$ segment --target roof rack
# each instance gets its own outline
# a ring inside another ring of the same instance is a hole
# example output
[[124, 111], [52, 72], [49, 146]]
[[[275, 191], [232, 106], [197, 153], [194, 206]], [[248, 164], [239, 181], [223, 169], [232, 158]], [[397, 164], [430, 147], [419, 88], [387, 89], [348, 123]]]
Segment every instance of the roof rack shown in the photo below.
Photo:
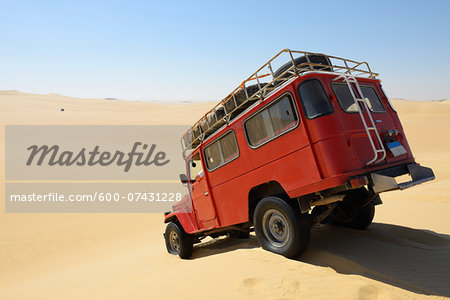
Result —
[[[333, 73], [348, 74], [355, 77], [376, 78], [379, 74], [373, 72], [367, 62], [359, 62], [348, 59], [323, 54], [287, 49], [283, 49], [244, 81], [222, 100], [211, 109], [199, 120], [183, 135], [182, 140], [183, 157], [186, 157], [186, 151], [195, 149], [208, 137], [237, 116], [250, 106], [258, 101], [262, 102], [267, 95], [294, 77], [299, 77], [304, 73], [310, 71], [319, 71]], [[273, 67], [275, 61], [281, 60], [284, 56], [284, 61], [288, 61], [274, 72]], [[267, 77], [272, 78], [270, 82], [263, 83], [259, 80]], [[250, 81], [255, 81], [257, 84], [247, 85]]]

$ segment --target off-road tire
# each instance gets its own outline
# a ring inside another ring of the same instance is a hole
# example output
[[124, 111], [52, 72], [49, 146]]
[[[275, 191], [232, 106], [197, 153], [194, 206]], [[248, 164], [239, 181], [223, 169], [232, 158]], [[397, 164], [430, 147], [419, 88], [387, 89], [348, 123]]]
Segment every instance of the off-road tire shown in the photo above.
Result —
[[359, 210], [350, 220], [339, 220], [333, 221], [333, 224], [335, 225], [356, 229], [363, 230], [367, 228], [372, 222], [374, 217], [375, 212], [375, 208], [374, 204], [370, 203], [364, 207]]
[[[281, 198], [270, 196], [263, 199], [257, 204], [253, 218], [253, 222], [257, 239], [263, 249], [282, 255], [288, 258], [295, 258], [305, 251], [310, 241], [310, 227], [305, 217], [298, 211], [297, 211]], [[287, 229], [287, 236], [285, 233]]]
[[[312, 68], [314, 69], [326, 71], [333, 71], [329, 58], [321, 55], [317, 55], [311, 54], [308, 57], [311, 63], [320, 64], [324, 66], [313, 66]], [[293, 66], [292, 61], [289, 61], [277, 69], [274, 73], [274, 77], [276, 78], [277, 77], [287, 70]], [[302, 64], [307, 62], [306, 56], [301, 56], [294, 59], [294, 61], [295, 65], [298, 66]], [[282, 78], [286, 78], [290, 76], [289, 74], [285, 74]]]
[[[364, 188], [354, 190], [350, 191], [342, 203], [340, 203], [338, 209], [337, 207], [338, 213], [334, 213], [332, 216], [332, 220], [331, 224], [334, 225], [352, 228], [362, 230], [367, 228], [372, 222], [374, 217], [375, 211], [375, 204], [382, 203], [378, 194], [373, 199], [369, 199], [372, 197], [369, 191]], [[363, 204], [368, 201], [371, 201], [367, 203], [362, 207], [356, 210], [353, 207], [359, 203]]]
[[170, 254], [177, 255], [183, 259], [187, 259], [191, 257], [193, 252], [193, 237], [185, 232], [183, 228], [177, 223], [172, 222], [167, 225], [164, 236], [167, 250]]

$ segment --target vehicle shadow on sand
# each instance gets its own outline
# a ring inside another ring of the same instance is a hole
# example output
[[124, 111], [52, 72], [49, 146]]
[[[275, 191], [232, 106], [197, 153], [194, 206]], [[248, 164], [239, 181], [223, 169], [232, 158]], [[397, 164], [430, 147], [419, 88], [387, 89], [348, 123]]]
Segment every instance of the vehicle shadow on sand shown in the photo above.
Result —
[[382, 223], [373, 223], [367, 230], [363, 231], [324, 225], [313, 228], [310, 248], [297, 259], [300, 261], [319, 266], [332, 267], [337, 273], [360, 275], [414, 292], [430, 295], [450, 296], [450, 236], [426, 230], [422, 230]]
[[192, 259], [196, 259], [218, 254], [230, 252], [235, 250], [259, 248], [260, 246], [255, 236], [251, 235], [249, 239], [242, 239], [226, 237], [219, 238], [204, 242], [201, 243], [194, 246], [194, 251]]
[[[297, 260], [301, 262], [324, 267], [329, 267], [342, 274], [349, 274], [362, 276], [417, 293], [450, 297], [450, 236], [429, 231], [382, 223], [374, 223], [366, 230], [356, 230], [326, 225], [316, 226], [312, 230], [310, 247]], [[197, 259], [242, 249], [260, 248], [255, 236], [251, 234], [250, 239], [220, 238], [207, 241], [195, 246], [195, 250], [192, 258]]]
[[[324, 267], [329, 267], [342, 274], [349, 274], [362, 276], [417, 293], [450, 297], [450, 236], [429, 231], [382, 223], [374, 223], [366, 230], [356, 230], [326, 225], [317, 226], [312, 229], [311, 243], [308, 249], [297, 260], [301, 262]], [[197, 259], [242, 249], [252, 249], [260, 247], [255, 236], [251, 235], [249, 239], [221, 238], [207, 241], [195, 246], [195, 250], [192, 258]]]

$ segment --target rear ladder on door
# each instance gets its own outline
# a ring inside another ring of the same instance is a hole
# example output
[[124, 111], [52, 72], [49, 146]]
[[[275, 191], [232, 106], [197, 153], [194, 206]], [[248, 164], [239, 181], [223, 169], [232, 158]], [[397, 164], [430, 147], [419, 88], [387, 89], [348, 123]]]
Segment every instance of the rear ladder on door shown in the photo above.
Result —
[[[359, 83], [355, 77], [347, 74], [342, 74], [333, 79], [336, 81], [340, 81], [346, 83], [355, 103], [367, 135], [371, 146], [374, 152], [374, 156], [371, 160], [366, 163], [366, 165], [376, 164], [384, 160], [386, 156], [386, 151], [377, 129], [370, 110], [367, 104], [368, 98], [360, 98], [356, 96], [364, 97], [363, 96]], [[367, 115], [368, 123], [366, 120], [365, 113]], [[362, 103], [363, 108], [362, 110], [360, 105]], [[374, 136], [371, 133], [373, 130]]]

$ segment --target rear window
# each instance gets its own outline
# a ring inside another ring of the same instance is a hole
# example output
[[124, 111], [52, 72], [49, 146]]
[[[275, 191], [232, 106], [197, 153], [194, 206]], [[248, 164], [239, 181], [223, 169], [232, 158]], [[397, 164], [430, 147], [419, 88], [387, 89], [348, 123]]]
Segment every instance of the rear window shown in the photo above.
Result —
[[277, 100], [273, 104], [257, 113], [245, 122], [244, 126], [249, 144], [254, 147], [261, 145], [275, 137], [282, 134], [287, 131], [296, 126], [298, 118], [294, 108], [294, 105], [290, 94], [286, 94]]
[[305, 113], [306, 117], [309, 119], [315, 118], [333, 113], [333, 108], [326, 94], [320, 81], [316, 79], [311, 79], [301, 83], [298, 87], [298, 90]]
[[209, 145], [205, 148], [204, 152], [206, 163], [208, 170], [213, 170], [223, 165], [239, 156], [239, 151], [234, 131], [230, 131]]
[[369, 108], [372, 112], [385, 112], [385, 109], [377, 93], [373, 87], [367, 86], [361, 86], [361, 90], [363, 94], [364, 97], [368, 98], [368, 100], [369, 100], [367, 104]]
[[333, 83], [333, 89], [335, 94], [342, 109], [346, 112], [358, 112], [358, 110], [355, 102], [347, 85], [345, 84], [337, 84]]
[[[345, 112], [354, 113], [359, 112], [347, 84], [333, 83], [333, 89], [336, 96], [340, 105]], [[374, 88], [369, 86], [360, 86], [362, 91], [363, 97], [368, 98], [367, 105], [371, 111], [377, 113], [381, 113], [385, 112], [385, 108], [381, 102], [379, 97]], [[361, 104], [361, 110], [363, 108]]]

